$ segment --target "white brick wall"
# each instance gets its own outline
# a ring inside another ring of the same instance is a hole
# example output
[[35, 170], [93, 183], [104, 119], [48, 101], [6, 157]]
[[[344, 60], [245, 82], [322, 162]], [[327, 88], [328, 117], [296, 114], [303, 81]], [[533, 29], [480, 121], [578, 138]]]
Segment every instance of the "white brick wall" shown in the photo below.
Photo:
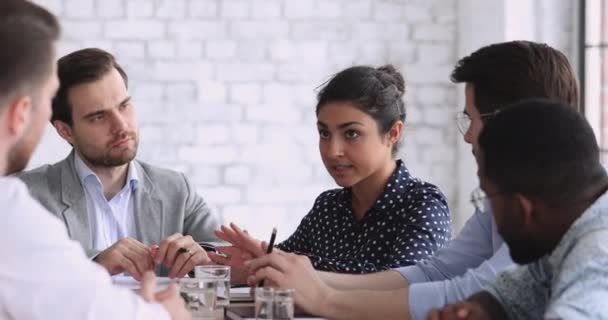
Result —
[[[405, 74], [408, 86], [406, 97], [408, 116], [402, 153], [413, 174], [438, 185], [448, 197], [453, 208], [457, 207], [457, 182], [452, 178], [457, 167], [456, 146], [460, 138], [453, 122], [454, 112], [462, 107], [455, 86], [449, 83], [449, 74], [457, 58], [458, 0], [448, 0], [153, 0], [35, 0], [60, 16], [64, 31], [60, 55], [87, 46], [99, 46], [114, 53], [130, 75], [132, 95], [137, 106], [141, 130], [140, 159], [185, 172], [212, 207], [222, 213], [227, 220], [241, 224], [256, 236], [266, 238], [273, 225], [279, 226], [279, 239], [285, 239], [308, 211], [318, 193], [335, 186], [323, 167], [318, 153], [314, 111], [316, 88], [332, 74], [350, 65], [394, 63]], [[69, 149], [50, 128], [31, 166], [62, 159]], [[568, 33], [570, 24], [558, 30], [560, 38]], [[540, 1], [542, 8], [550, 9], [549, 1]], [[561, 3], [561, 13], [567, 12], [567, 6]]]

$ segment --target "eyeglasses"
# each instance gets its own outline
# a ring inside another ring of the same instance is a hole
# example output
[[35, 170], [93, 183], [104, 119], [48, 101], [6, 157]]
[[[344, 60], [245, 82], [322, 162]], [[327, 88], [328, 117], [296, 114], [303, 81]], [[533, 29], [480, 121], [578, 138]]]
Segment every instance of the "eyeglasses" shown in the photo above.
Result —
[[[464, 136], [469, 129], [472, 121], [469, 115], [463, 111], [461, 111], [456, 114], [456, 121], [457, 127], [459, 131]], [[494, 110], [496, 111], [481, 114], [479, 115], [480, 119], [481, 119], [494, 116], [498, 114], [500, 110]]]
[[498, 191], [496, 192], [488, 195], [479, 187], [472, 191], [470, 198], [470, 200], [473, 205], [477, 211], [484, 213], [488, 212], [491, 209], [487, 206], [487, 202], [485, 200], [498, 195], [502, 194], [504, 192]]

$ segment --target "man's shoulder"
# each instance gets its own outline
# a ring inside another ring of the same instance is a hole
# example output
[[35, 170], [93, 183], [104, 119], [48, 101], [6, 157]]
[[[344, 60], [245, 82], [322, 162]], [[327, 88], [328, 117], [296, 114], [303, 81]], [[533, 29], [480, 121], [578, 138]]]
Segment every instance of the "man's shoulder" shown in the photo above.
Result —
[[49, 218], [52, 217], [45, 208], [37, 201], [31, 195], [28, 191], [24, 183], [13, 177], [1, 177], [0, 184], [4, 192], [0, 196], [0, 204], [3, 208], [3, 222], [11, 227], [2, 231], [4, 236], [8, 232], [20, 237], [23, 234], [27, 234], [39, 227], [38, 231], [46, 233], [50, 232], [48, 223], [54, 224], [58, 225], [57, 220]]
[[150, 178], [163, 178], [177, 180], [184, 180], [184, 174], [178, 171], [166, 168], [164, 168], [154, 165], [148, 163], [140, 160], [135, 160], [136, 162], [144, 171]]
[[26, 171], [24, 171], [16, 175], [20, 179], [24, 182], [30, 187], [33, 185], [39, 185], [43, 182], [45, 182], [55, 176], [59, 176], [61, 168], [67, 160], [63, 160], [53, 164], [46, 164], [36, 168]]
[[[136, 162], [141, 170], [144, 170], [141, 174], [145, 175], [146, 180], [147, 179], [157, 187], [161, 189], [174, 189], [176, 188], [180, 189], [187, 188], [188, 183], [186, 178], [184, 174], [180, 172], [171, 169], [163, 168], [138, 160]], [[140, 179], [142, 178], [140, 175]]]
[[1, 199], [3, 200], [8, 199], [13, 199], [20, 198], [27, 194], [27, 190], [24, 184], [20, 181], [14, 177], [0, 177], [0, 186], [3, 191]]
[[587, 257], [603, 258], [604, 259], [608, 258], [608, 196], [604, 195], [589, 208], [574, 222], [563, 236], [554, 251], [551, 255], [554, 260], [560, 260], [573, 259], [576, 263], [580, 263], [580, 259]]
[[560, 260], [570, 262], [577, 268], [589, 263], [592, 265], [599, 261], [603, 261], [608, 264], [608, 226], [605, 225], [600, 228], [589, 229], [589, 232], [585, 233], [579, 233], [577, 237], [572, 237], [565, 243], [561, 243], [559, 245], [551, 256], [554, 263], [559, 263]]

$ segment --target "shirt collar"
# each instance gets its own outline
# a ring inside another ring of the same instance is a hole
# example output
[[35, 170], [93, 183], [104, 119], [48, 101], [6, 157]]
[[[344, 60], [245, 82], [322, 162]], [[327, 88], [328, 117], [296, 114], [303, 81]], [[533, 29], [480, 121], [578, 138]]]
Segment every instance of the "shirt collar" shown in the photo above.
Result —
[[[403, 161], [399, 158], [396, 162], [396, 167], [392, 174], [389, 178], [382, 192], [376, 200], [371, 210], [386, 210], [387, 208], [391, 208], [396, 204], [390, 195], [396, 193], [391, 191], [394, 189], [398, 195], [404, 194], [404, 190], [407, 189], [407, 185], [411, 178], [411, 176]], [[389, 201], [393, 200], [392, 202]]]
[[[76, 172], [81, 182], [84, 186], [86, 181], [92, 179], [98, 183], [101, 187], [101, 182], [99, 178], [84, 162], [79, 155], [78, 152], [74, 152], [74, 160]], [[139, 183], [139, 179], [136, 167], [132, 160], [129, 164], [127, 175], [127, 181], [131, 189], [131, 191], [135, 191], [137, 188]]]
[[[406, 189], [411, 177], [410, 173], [401, 159], [396, 160], [396, 167], [389, 178], [382, 192], [376, 200], [370, 211], [380, 209], [386, 210], [386, 209], [394, 206], [396, 202], [390, 203], [384, 203], [389, 196], [387, 196], [392, 189], [397, 190], [399, 194], [403, 194], [402, 191]], [[349, 209], [351, 206], [351, 188], [343, 188], [338, 200]], [[383, 209], [382, 206], [386, 206]]]

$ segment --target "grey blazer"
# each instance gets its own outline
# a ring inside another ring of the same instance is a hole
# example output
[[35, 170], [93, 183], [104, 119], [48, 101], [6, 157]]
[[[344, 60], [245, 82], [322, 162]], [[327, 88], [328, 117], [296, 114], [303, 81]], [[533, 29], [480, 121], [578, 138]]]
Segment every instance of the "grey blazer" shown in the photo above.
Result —
[[[197, 241], [218, 241], [213, 232], [221, 223], [221, 216], [212, 214], [206, 203], [195, 191], [183, 174], [169, 170], [158, 168], [134, 159], [140, 181], [136, 190], [134, 208], [137, 239], [145, 244], [156, 244], [171, 234], [178, 233], [190, 235]], [[74, 150], [67, 158], [55, 164], [43, 166], [18, 175], [27, 185], [32, 195], [47, 209], [65, 223], [70, 237], [81, 244], [89, 258], [96, 256], [100, 251], [93, 248], [93, 236], [83, 187], [75, 169], [74, 158]]]

